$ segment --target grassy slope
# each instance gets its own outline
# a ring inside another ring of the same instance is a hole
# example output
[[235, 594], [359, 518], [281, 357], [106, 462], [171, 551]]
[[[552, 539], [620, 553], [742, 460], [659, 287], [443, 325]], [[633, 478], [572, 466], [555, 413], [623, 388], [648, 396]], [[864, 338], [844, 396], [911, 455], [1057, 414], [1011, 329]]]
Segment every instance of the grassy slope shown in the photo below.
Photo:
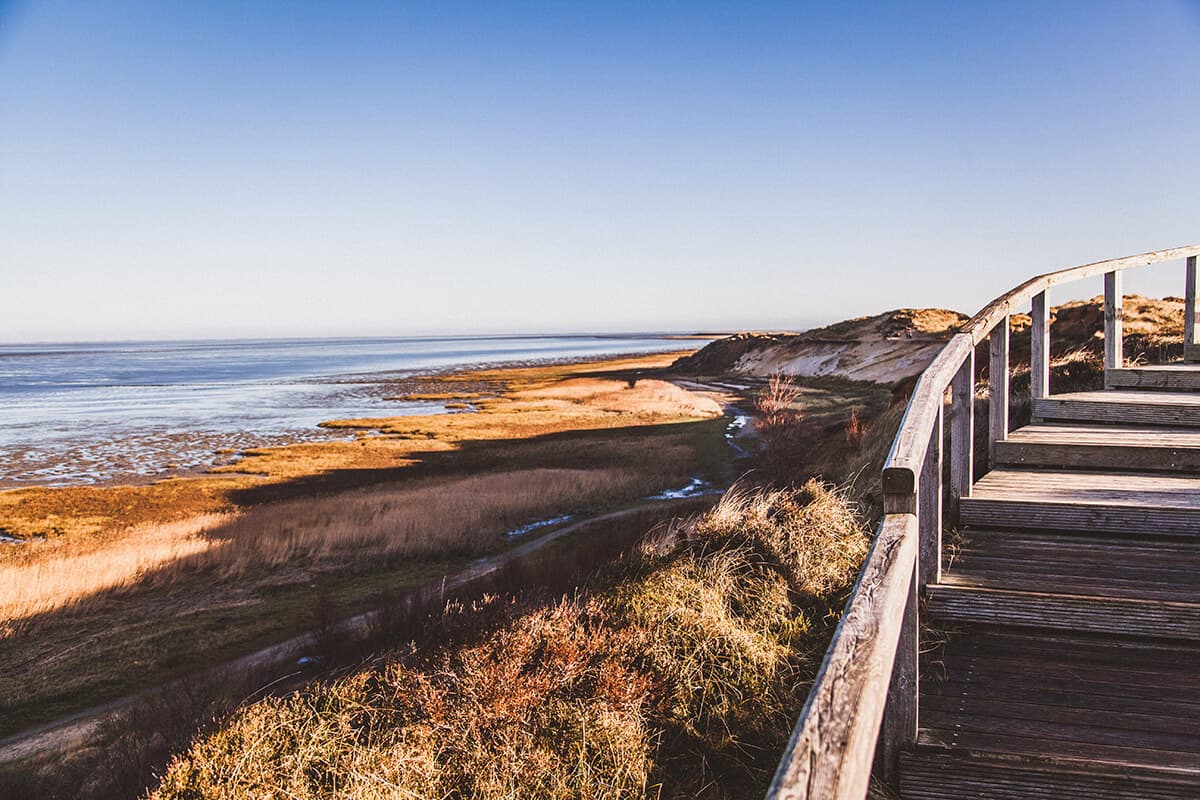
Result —
[[591, 589], [557, 603], [517, 605], [445, 622], [458, 630], [458, 640], [438, 648], [393, 652], [369, 665], [289, 698], [270, 699], [248, 706], [170, 767], [156, 798], [293, 797], [741, 797], [762, 792], [828, 636], [829, 610], [838, 606], [867, 546], [867, 535], [847, 502], [814, 484], [800, 491], [731, 495], [693, 527], [656, 540], [642, 560], [595, 580]]

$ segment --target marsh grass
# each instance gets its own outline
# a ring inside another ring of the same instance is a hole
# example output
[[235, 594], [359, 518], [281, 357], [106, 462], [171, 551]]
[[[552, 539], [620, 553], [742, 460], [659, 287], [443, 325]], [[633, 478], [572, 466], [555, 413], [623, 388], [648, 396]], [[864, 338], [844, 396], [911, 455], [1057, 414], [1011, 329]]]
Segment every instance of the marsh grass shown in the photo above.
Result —
[[296, 798], [548, 798], [741, 797], [762, 793], [825, 646], [829, 609], [838, 607], [867, 547], [867, 538], [848, 499], [814, 482], [798, 490], [737, 491], [693, 523], [660, 528], [637, 556], [595, 578], [587, 589], [554, 601], [506, 601], [497, 597], [475, 609], [451, 608], [442, 620], [443, 646], [398, 649], [342, 676], [286, 698], [270, 698], [244, 707], [168, 767], [153, 798], [291, 797]]
[[102, 547], [86, 540], [76, 548], [68, 541], [51, 543], [42, 557], [36, 546], [19, 561], [1, 565], [0, 633], [12, 633], [21, 620], [58, 609], [86, 610], [88, 600], [102, 592], [167, 590], [203, 578], [207, 583], [255, 580], [264, 585], [294, 583], [320, 571], [366, 565], [393, 564], [406, 559], [477, 553], [498, 547], [506, 530], [555, 512], [627, 502], [661, 488], [664, 482], [686, 482], [689, 473], [681, 466], [682, 454], [663, 453], [663, 471], [651, 473], [627, 469], [537, 469], [491, 473], [446, 481], [429, 481], [405, 488], [357, 490], [337, 496], [287, 501], [233, 515], [209, 515], [186, 522], [134, 529], [118, 541]]
[[[237, 517], [220, 516], [204, 530], [177, 527], [156, 546], [161, 558], [151, 559], [140, 541], [154, 526], [140, 526], [99, 536], [61, 536], [0, 549], [3, 567], [20, 565], [27, 579], [12, 578], [0, 593], [0, 600], [10, 603], [0, 637], [0, 736], [208, 668], [310, 630], [319, 594], [327, 593], [343, 617], [369, 610], [380, 593], [409, 591], [461, 570], [471, 559], [511, 546], [504, 532], [522, 524], [575, 511], [584, 516], [638, 503], [642, 497], [687, 484], [696, 474], [720, 483], [729, 460], [721, 418], [690, 423], [574, 431], [525, 440], [471, 443], [452, 453], [428, 457], [424, 465], [395, 468], [367, 486], [345, 490], [342, 481], [299, 483], [282, 496], [244, 499], [252, 504]], [[340, 519], [343, 500], [359, 514], [335, 540], [323, 541], [326, 518]], [[420, 537], [403, 538], [404, 518], [420, 526]], [[485, 509], [485, 529], [464, 528]], [[99, 583], [91, 579], [107, 561], [110, 577]], [[472, 497], [478, 508], [463, 507]]]

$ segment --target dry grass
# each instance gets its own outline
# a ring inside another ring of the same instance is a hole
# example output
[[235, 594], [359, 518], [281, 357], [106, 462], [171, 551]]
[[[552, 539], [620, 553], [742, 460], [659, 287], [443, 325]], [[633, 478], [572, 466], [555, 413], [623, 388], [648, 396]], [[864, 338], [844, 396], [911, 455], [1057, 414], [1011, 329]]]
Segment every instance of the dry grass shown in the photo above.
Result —
[[205, 531], [224, 522], [225, 518], [218, 515], [206, 515], [195, 519], [156, 526], [143, 526], [130, 530], [126, 539], [116, 546], [100, 546], [94, 541], [86, 540], [77, 544], [69, 541], [40, 543], [24, 548], [7, 563], [0, 565], [0, 584], [5, 588], [0, 600], [0, 635], [12, 635], [15, 622], [77, 603], [98, 593], [135, 584], [145, 575], [202, 553], [211, 548], [211, 543], [204, 535]]
[[452, 610], [443, 625], [460, 628], [460, 645], [393, 653], [367, 667], [294, 696], [251, 704], [169, 766], [154, 798], [488, 798], [721, 798], [759, 795], [782, 747], [829, 633], [817, 623], [848, 587], [868, 542], [847, 500], [813, 483], [801, 490], [730, 494], [713, 513], [658, 540], [644, 559], [569, 600], [543, 605], [493, 603], [481, 614]]
[[631, 469], [537, 469], [495, 473], [396, 489], [357, 490], [335, 497], [286, 501], [235, 515], [201, 517], [191, 521], [131, 530], [119, 540], [103, 547], [89, 540], [73, 547], [69, 540], [35, 545], [25, 550], [20, 561], [0, 566], [0, 584], [6, 588], [0, 602], [0, 632], [13, 633], [13, 623], [54, 609], [84, 605], [91, 596], [118, 589], [149, 590], [187, 584], [202, 576], [205, 581], [255, 580], [272, 584], [291, 584], [317, 572], [359, 565], [381, 566], [404, 559], [480, 552], [497, 547], [503, 533], [523, 523], [576, 508], [601, 506], [636, 499], [662, 487], [663, 481], [687, 482], [686, 453], [660, 453], [662, 470], [651, 474]]

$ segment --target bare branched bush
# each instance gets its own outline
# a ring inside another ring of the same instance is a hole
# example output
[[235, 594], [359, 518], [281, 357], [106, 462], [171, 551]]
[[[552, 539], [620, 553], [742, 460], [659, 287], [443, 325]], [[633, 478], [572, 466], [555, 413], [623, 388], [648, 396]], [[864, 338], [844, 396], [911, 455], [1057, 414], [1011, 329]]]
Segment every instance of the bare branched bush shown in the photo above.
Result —
[[851, 413], [845, 424], [845, 443], [847, 447], [852, 450], [857, 450], [861, 449], [867, 426], [865, 422], [861, 417], [857, 408], [853, 408]]
[[765, 446], [768, 465], [775, 473], [777, 478], [785, 478], [801, 460], [802, 444], [805, 436], [803, 412], [799, 403], [802, 392], [791, 377], [778, 372], [770, 378], [766, 387], [755, 396], [754, 405], [756, 416], [755, 428]]

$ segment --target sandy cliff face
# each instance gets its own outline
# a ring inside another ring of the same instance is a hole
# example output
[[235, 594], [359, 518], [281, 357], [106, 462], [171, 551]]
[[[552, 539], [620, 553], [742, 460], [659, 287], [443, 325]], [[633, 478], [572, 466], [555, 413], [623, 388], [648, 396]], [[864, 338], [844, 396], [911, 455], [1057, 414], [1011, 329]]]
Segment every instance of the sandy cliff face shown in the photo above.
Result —
[[[778, 373], [803, 377], [837, 377], [890, 385], [913, 378], [925, 369], [952, 334], [967, 320], [966, 315], [943, 309], [899, 309], [874, 316], [855, 319], [801, 333], [742, 333], [715, 341], [698, 352], [675, 363], [675, 369], [691, 375], [738, 375], [765, 377]], [[1170, 348], [1181, 348], [1183, 328], [1183, 300], [1175, 297], [1157, 299], [1130, 294], [1124, 298], [1124, 331], [1128, 356], [1157, 347], [1170, 357]], [[1051, 341], [1055, 355], [1082, 348], [1097, 351], [1103, 343], [1103, 297], [1062, 303], [1051, 310]], [[1016, 313], [1011, 318], [1014, 357], [1028, 359], [1030, 316]]]
[[806, 377], [839, 377], [885, 384], [892, 384], [920, 373], [967, 317], [957, 312], [941, 309], [900, 309], [873, 316], [855, 319], [797, 334], [766, 334], [742, 333], [714, 342], [693, 355], [679, 360], [674, 366], [681, 371], [693, 374], [735, 374], [764, 377], [777, 373]]

